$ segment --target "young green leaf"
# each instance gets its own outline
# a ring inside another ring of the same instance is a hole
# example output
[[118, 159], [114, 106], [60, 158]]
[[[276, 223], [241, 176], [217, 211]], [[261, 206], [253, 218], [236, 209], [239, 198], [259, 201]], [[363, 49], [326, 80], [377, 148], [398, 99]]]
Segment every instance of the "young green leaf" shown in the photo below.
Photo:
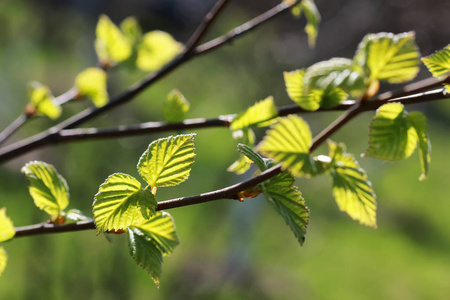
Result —
[[126, 60], [131, 54], [132, 50], [131, 44], [129, 40], [106, 15], [101, 15], [98, 22], [96, 29], [96, 34], [95, 47], [100, 63], [108, 65], [114, 65], [119, 62]]
[[158, 187], [164, 187], [177, 185], [186, 180], [189, 176], [192, 164], [193, 164], [195, 156], [194, 151], [194, 138], [195, 134], [182, 134], [184, 135], [171, 136], [167, 138], [161, 138], [151, 143], [148, 148], [141, 157], [138, 164], [138, 170], [143, 179], [153, 188]]
[[104, 183], [100, 186], [99, 190], [94, 199], [93, 208], [94, 218], [98, 233], [110, 230], [123, 230], [134, 224], [138, 224], [149, 218], [154, 214], [157, 204], [153, 194], [147, 189], [141, 189], [141, 185], [136, 179], [129, 175], [121, 173], [116, 173], [109, 176]]
[[242, 144], [238, 144], [238, 151], [242, 153], [246, 157], [250, 160], [262, 171], [264, 171], [266, 168], [266, 164], [263, 158], [250, 147], [248, 145]]
[[62, 211], [69, 205], [69, 189], [66, 181], [57, 171], [53, 166], [44, 162], [34, 161], [26, 164], [20, 171], [25, 174], [30, 183], [29, 191], [33, 199], [36, 206], [50, 215], [55, 216], [61, 215]]
[[287, 172], [283, 172], [266, 182], [262, 184], [264, 194], [268, 202], [272, 204], [277, 212], [282, 216], [290, 228], [301, 245], [303, 245], [305, 238], [306, 230], [309, 220], [309, 210], [306, 205], [301, 193], [295, 186], [291, 186], [294, 180], [292, 176]]
[[[239, 144], [244, 144], [253, 147], [255, 143], [255, 132], [250, 128], [248, 127], [243, 129], [234, 131], [233, 136], [234, 139], [238, 140]], [[251, 163], [246, 159], [244, 155], [240, 154], [239, 159], [226, 169], [229, 172], [234, 172], [239, 175], [244, 173], [251, 167]]]
[[9, 217], [6, 216], [6, 208], [2, 208], [1, 210], [0, 208], [0, 242], [3, 242], [9, 240], [13, 238], [15, 234], [15, 230], [12, 222]]
[[67, 211], [65, 216], [66, 218], [67, 219], [75, 222], [82, 221], [92, 221], [92, 219], [91, 218], [86, 216], [84, 213], [77, 209], [72, 209], [68, 211]]
[[421, 175], [418, 180], [425, 180], [428, 173], [429, 165], [431, 159], [430, 153], [431, 151], [431, 145], [429, 139], [427, 135], [427, 123], [426, 118], [424, 114], [420, 112], [411, 112], [406, 116], [407, 120], [411, 123], [415, 130], [418, 136], [419, 153], [420, 157], [421, 169]]
[[283, 168], [288, 170], [295, 176], [299, 176], [303, 175], [303, 166], [310, 158], [309, 153], [309, 149], [311, 145], [312, 139], [311, 133], [308, 124], [301, 118], [295, 115], [290, 115], [283, 118], [268, 131], [262, 142], [259, 143], [256, 150], [265, 156], [273, 159], [277, 163], [281, 163]]
[[0, 247], [0, 276], [1, 276], [3, 272], [6, 267], [7, 261], [7, 254], [4, 248], [2, 247]]
[[43, 85], [38, 82], [32, 82], [28, 92], [31, 104], [37, 111], [38, 114], [47, 116], [52, 119], [57, 119], [61, 114], [61, 107], [53, 101], [54, 98], [49, 88]]
[[356, 64], [364, 68], [371, 80], [384, 80], [393, 83], [399, 83], [411, 80], [416, 76], [419, 70], [420, 59], [419, 61], [420, 54], [415, 43], [415, 34], [412, 32], [397, 34], [389, 33], [367, 34], [358, 47], [354, 60]]
[[333, 194], [340, 210], [346, 212], [351, 218], [360, 222], [361, 224], [376, 228], [376, 198], [370, 182], [367, 178], [366, 173], [360, 168], [358, 163], [353, 156], [345, 152], [345, 146], [341, 144], [337, 144], [329, 140], [330, 155], [333, 160], [333, 165], [330, 173], [332, 178]]
[[137, 20], [135, 17], [127, 17], [127, 18], [123, 20], [120, 24], [120, 28], [123, 34], [128, 40], [130, 45], [133, 45], [142, 39], [142, 32]]
[[304, 12], [307, 21], [307, 25], [305, 27], [305, 32], [307, 33], [308, 37], [308, 43], [311, 48], [315, 47], [315, 43], [318, 33], [318, 29], [321, 19], [320, 13], [319, 12], [313, 0], [303, 0], [300, 4], [300, 6]]
[[171, 123], [182, 122], [185, 118], [186, 115], [189, 110], [190, 106], [189, 102], [186, 99], [181, 93], [181, 92], [176, 89], [170, 92], [163, 105], [163, 115], [167, 123]]
[[404, 106], [400, 103], [388, 103], [379, 108], [371, 124], [370, 129], [369, 146], [367, 150], [362, 156], [366, 156], [391, 161], [395, 161], [407, 158], [413, 153], [417, 145], [418, 139], [417, 132], [412, 124], [408, 120], [404, 111]]
[[283, 72], [286, 90], [290, 99], [294, 101], [297, 105], [306, 110], [313, 111], [317, 110], [320, 106], [320, 100], [310, 93], [307, 87], [304, 82], [305, 70], [298, 70], [290, 72]]
[[85, 96], [91, 98], [95, 106], [99, 107], [103, 106], [108, 102], [107, 83], [107, 76], [105, 71], [101, 69], [92, 67], [93, 68], [88, 68], [77, 75], [75, 82], [75, 87], [78, 89], [80, 96]]
[[[448, 46], [441, 50], [427, 57], [422, 58], [423, 63], [424, 63], [433, 76], [439, 79], [443, 79], [450, 75], [450, 44]], [[446, 88], [449, 93], [450, 91], [450, 84], [445, 84]]]
[[138, 47], [138, 55], [136, 63], [139, 68], [145, 71], [155, 71], [159, 69], [169, 62], [177, 55], [182, 51], [183, 45], [175, 40], [171, 35], [165, 32], [159, 31], [152, 31], [144, 35], [141, 43]]
[[266, 97], [267, 98], [256, 103], [245, 111], [237, 116], [232, 122], [230, 126], [230, 130], [237, 130], [252, 126], [257, 126], [262, 127], [267, 126], [275, 122], [278, 115], [277, 109], [273, 101], [273, 96]]

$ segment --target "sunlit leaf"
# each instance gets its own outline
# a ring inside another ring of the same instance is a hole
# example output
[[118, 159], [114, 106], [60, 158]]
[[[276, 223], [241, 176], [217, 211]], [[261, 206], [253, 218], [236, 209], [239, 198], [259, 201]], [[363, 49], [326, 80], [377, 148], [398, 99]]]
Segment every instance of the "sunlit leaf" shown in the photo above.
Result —
[[246, 157], [250, 160], [262, 171], [266, 169], [266, 165], [263, 158], [250, 147], [248, 145], [242, 144], [238, 144], [238, 151], [242, 153]]
[[288, 170], [295, 176], [300, 176], [303, 174], [302, 169], [306, 161], [310, 159], [309, 153], [309, 149], [311, 145], [312, 139], [311, 133], [308, 124], [301, 118], [295, 115], [289, 115], [288, 117], [280, 118], [279, 122], [272, 127], [267, 133], [263, 140], [257, 147], [258, 152], [272, 159], [277, 163], [281, 163], [283, 168]]
[[1, 276], [3, 272], [6, 267], [8, 256], [7, 258], [7, 254], [4, 248], [2, 247], [0, 247], [0, 276]]
[[413, 153], [416, 148], [418, 140], [418, 135], [413, 125], [408, 120], [404, 111], [404, 106], [400, 103], [389, 103], [380, 107], [377, 111], [376, 115], [373, 120], [370, 127], [369, 146], [364, 155], [365, 156], [391, 161], [395, 161], [407, 158]]
[[273, 96], [266, 97], [267, 98], [256, 103], [250, 107], [244, 112], [238, 115], [232, 122], [229, 129], [235, 130], [242, 129], [251, 126], [267, 126], [275, 122], [278, 115], [277, 109], [273, 101]]
[[133, 45], [142, 38], [142, 32], [137, 20], [135, 17], [127, 17], [127, 18], [123, 20], [120, 24], [120, 28], [123, 34], [128, 40], [130, 45]]
[[182, 51], [183, 45], [175, 40], [171, 35], [165, 32], [159, 31], [152, 31], [144, 35], [141, 43], [138, 48], [138, 55], [136, 63], [139, 68], [145, 71], [154, 71], [159, 69], [169, 62], [177, 55]]
[[179, 240], [177, 235], [174, 221], [172, 217], [169, 213], [165, 212], [156, 212], [151, 218], [139, 224], [134, 225], [129, 228], [133, 229], [137, 229], [141, 234], [145, 235], [148, 240], [154, 243], [157, 247], [164, 255], [168, 255], [172, 253], [175, 247], [179, 244]]
[[68, 211], [67, 210], [65, 218], [66, 217], [69, 220], [77, 222], [80, 221], [92, 221], [92, 219], [91, 218], [86, 216], [83, 212], [77, 209], [72, 209]]
[[26, 164], [20, 171], [25, 174], [30, 183], [29, 190], [36, 206], [47, 213], [52, 216], [60, 215], [63, 210], [69, 205], [69, 189], [66, 181], [57, 171], [53, 166], [44, 162], [34, 161]]
[[128, 231], [129, 242], [129, 246], [130, 254], [137, 264], [149, 273], [152, 277], [156, 285], [159, 287], [160, 283], [160, 278], [162, 273], [162, 269], [163, 253], [158, 249], [157, 245], [148, 239], [145, 235], [141, 233], [138, 229], [130, 228]]
[[96, 29], [96, 34], [95, 47], [99, 61], [103, 64], [113, 65], [117, 63], [127, 59], [131, 55], [132, 51], [130, 40], [128, 39], [106, 15], [101, 15], [98, 22]]
[[140, 223], [149, 218], [154, 214], [157, 204], [153, 194], [147, 189], [141, 189], [141, 185], [136, 179], [129, 175], [121, 173], [116, 173], [109, 176], [106, 180], [100, 187], [98, 193], [95, 195], [93, 207], [94, 218], [98, 233], [110, 230], [119, 230], [128, 228], [131, 225]]
[[431, 151], [431, 145], [429, 139], [427, 135], [427, 122], [426, 118], [424, 114], [420, 112], [411, 112], [406, 116], [408, 120], [412, 125], [416, 131], [418, 136], [419, 153], [420, 157], [421, 169], [421, 175], [418, 180], [425, 180], [428, 173], [429, 165], [431, 159], [430, 153]]
[[52, 119], [58, 118], [61, 114], [61, 108], [58, 104], [53, 101], [54, 98], [49, 88], [37, 82], [32, 82], [29, 89], [28, 94], [29, 94], [30, 102], [40, 115], [44, 115]]
[[193, 164], [195, 156], [194, 151], [194, 138], [195, 134], [182, 134], [184, 135], [171, 136], [167, 138], [161, 138], [151, 143], [148, 148], [141, 157], [138, 164], [138, 170], [143, 179], [153, 188], [156, 187], [164, 187], [177, 185], [186, 180], [189, 176], [192, 164]]
[[283, 172], [262, 184], [263, 188], [263, 192], [268, 202], [272, 204], [277, 212], [282, 216], [290, 228], [301, 245], [304, 243], [306, 230], [309, 220], [309, 210], [306, 205], [301, 193], [295, 186], [292, 186], [293, 180], [292, 176], [288, 172]]
[[358, 163], [351, 154], [346, 153], [344, 145], [329, 141], [330, 156], [333, 160], [333, 166], [330, 173], [332, 178], [333, 194], [340, 210], [346, 212], [351, 218], [360, 222], [361, 224], [376, 228], [376, 199], [370, 181], [368, 181], [366, 174], [363, 169], [360, 168]]
[[[439, 79], [443, 79], [450, 75], [450, 44], [448, 46], [441, 50], [427, 57], [422, 58], [423, 63], [427, 66], [428, 70], [432, 73], [433, 76]], [[445, 84], [446, 88], [449, 93], [450, 91], [450, 84]]]
[[289, 98], [299, 105], [303, 109], [312, 111], [317, 110], [320, 106], [320, 100], [312, 95], [307, 87], [304, 82], [305, 70], [297, 70], [290, 72], [284, 72], [284, 79], [286, 88]]
[[184, 120], [186, 115], [189, 110], [190, 106], [189, 102], [186, 99], [181, 93], [181, 92], [176, 89], [170, 92], [163, 105], [163, 115], [166, 121], [170, 123], [180, 122]]
[[12, 222], [9, 217], [6, 216], [6, 208], [2, 208], [1, 210], [0, 208], [0, 242], [3, 242], [8, 240], [14, 237], [15, 233], [15, 230]]
[[307, 21], [307, 25], [305, 27], [305, 32], [307, 33], [308, 37], [308, 42], [310, 47], [314, 47], [315, 46], [315, 42], [318, 34], [318, 29], [321, 19], [320, 13], [319, 12], [313, 0], [303, 0], [300, 4], [301, 7], [305, 15]]
[[[250, 128], [248, 127], [243, 129], [237, 130], [233, 132], [233, 138], [237, 140], [241, 144], [249, 145], [252, 148], [255, 144], [255, 132]], [[239, 175], [244, 173], [251, 167], [251, 163], [243, 154], [239, 154], [239, 159], [227, 168], [227, 171], [234, 172]]]
[[364, 68], [372, 80], [384, 80], [393, 83], [399, 83], [411, 80], [416, 76], [419, 70], [420, 59], [420, 54], [415, 43], [415, 34], [412, 32], [397, 34], [389, 33], [367, 34], [360, 44], [354, 59], [355, 63]]
[[75, 85], [79, 92], [80, 96], [85, 96], [91, 98], [95, 106], [99, 107], [103, 106], [108, 102], [107, 83], [107, 76], [105, 71], [101, 69], [92, 67], [85, 70], [78, 74], [75, 81]]

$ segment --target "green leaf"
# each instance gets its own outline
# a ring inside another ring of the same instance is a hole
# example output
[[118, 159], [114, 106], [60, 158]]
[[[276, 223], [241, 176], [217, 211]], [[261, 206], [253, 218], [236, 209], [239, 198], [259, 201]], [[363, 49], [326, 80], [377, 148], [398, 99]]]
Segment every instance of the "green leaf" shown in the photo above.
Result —
[[32, 82], [28, 92], [31, 104], [37, 110], [40, 115], [44, 115], [52, 119], [57, 119], [61, 114], [62, 109], [58, 104], [53, 101], [54, 98], [49, 88], [43, 85], [38, 82]]
[[141, 189], [141, 185], [136, 179], [129, 175], [121, 173], [116, 173], [109, 176], [104, 183], [100, 186], [99, 190], [94, 199], [93, 208], [94, 218], [98, 233], [110, 230], [122, 230], [127, 228], [131, 225], [140, 223], [149, 218], [154, 214], [157, 204], [153, 194], [147, 189]]
[[160, 284], [160, 279], [162, 272], [162, 267], [163, 255], [156, 245], [156, 244], [148, 240], [146, 236], [142, 234], [138, 229], [131, 228], [128, 231], [129, 242], [129, 246], [130, 254], [137, 264], [146, 270], [152, 277], [158, 288]]
[[[1, 210], [0, 208], [0, 242], [3, 242], [9, 240], [13, 238], [15, 234], [15, 230], [12, 222], [9, 217], [6, 216], [6, 208], [2, 208]], [[1, 265], [0, 268], [1, 270]]]
[[47, 213], [52, 216], [57, 216], [61, 214], [64, 209], [69, 205], [69, 189], [66, 181], [57, 171], [52, 165], [39, 161], [34, 161], [26, 164], [20, 171], [25, 174], [30, 183], [29, 191], [33, 199], [36, 206]]
[[[255, 132], [250, 128], [248, 127], [243, 129], [234, 131], [233, 136], [234, 139], [238, 140], [239, 144], [245, 144], [253, 147], [255, 143]], [[229, 172], [234, 172], [239, 175], [244, 173], [251, 167], [251, 163], [246, 158], [243, 154], [239, 154], [239, 159], [226, 169]]]
[[181, 93], [181, 92], [176, 89], [170, 92], [166, 100], [163, 105], [163, 115], [165, 119], [168, 123], [172, 123], [181, 122], [184, 120], [187, 113], [189, 111], [190, 105], [189, 103]]
[[135, 17], [127, 17], [127, 18], [123, 20], [120, 24], [120, 28], [124, 36], [127, 38], [130, 45], [133, 45], [142, 39], [142, 32], [137, 20]]
[[418, 180], [425, 180], [428, 173], [429, 165], [431, 159], [430, 153], [431, 151], [431, 145], [429, 139], [427, 135], [427, 123], [426, 118], [424, 114], [420, 112], [411, 112], [406, 116], [408, 121], [410, 122], [416, 131], [418, 137], [419, 151], [421, 167], [421, 175]]
[[138, 170], [143, 179], [153, 188], [158, 187], [164, 187], [177, 185], [186, 180], [189, 176], [192, 164], [193, 164], [195, 156], [194, 151], [194, 138], [195, 134], [185, 134], [183, 135], [171, 136], [167, 138], [161, 138], [151, 143], [148, 148], [141, 157], [138, 164]]
[[294, 180], [292, 176], [285, 171], [266, 182], [262, 184], [264, 194], [268, 202], [272, 204], [277, 212], [282, 216], [290, 228], [301, 245], [303, 245], [305, 238], [306, 230], [309, 220], [309, 210], [306, 205], [301, 193], [295, 186], [291, 186]]
[[88, 68], [77, 75], [75, 82], [75, 85], [79, 92], [80, 96], [86, 96], [92, 99], [95, 106], [99, 107], [103, 106], [108, 102], [107, 83], [107, 76], [105, 71], [101, 69], [92, 67], [93, 68]]
[[367, 150], [362, 156], [366, 156], [391, 161], [395, 161], [407, 158], [413, 153], [417, 145], [418, 139], [417, 133], [413, 125], [408, 120], [404, 111], [404, 106], [400, 103], [388, 103], [379, 108], [371, 124], [370, 129], [369, 146]]
[[273, 96], [266, 97], [267, 98], [256, 103], [250, 107], [244, 112], [238, 115], [232, 122], [230, 126], [230, 130], [236, 130], [241, 129], [252, 126], [257, 126], [262, 127], [267, 126], [275, 122], [278, 115], [277, 109], [273, 101]]
[[182, 51], [183, 45], [175, 40], [171, 35], [165, 32], [159, 31], [151, 31], [143, 36], [142, 42], [138, 48], [138, 55], [136, 63], [139, 68], [145, 71], [155, 71], [159, 69], [169, 62], [177, 55]]
[[332, 178], [333, 194], [340, 210], [346, 212], [351, 218], [360, 222], [361, 224], [376, 228], [376, 199], [370, 181], [368, 181], [366, 174], [363, 169], [360, 168], [358, 163], [353, 156], [345, 152], [345, 146], [342, 144], [337, 144], [330, 141], [329, 144], [330, 155], [333, 160], [333, 166], [330, 173]]
[[172, 217], [169, 213], [165, 212], [156, 212], [150, 219], [138, 224], [131, 226], [130, 229], [133, 229], [135, 233], [139, 231], [140, 235], [144, 235], [147, 239], [155, 244], [159, 251], [165, 255], [170, 255], [173, 251], [175, 247], [179, 244], [179, 240], [177, 235], [174, 221]]
[[312, 139], [311, 133], [308, 124], [301, 118], [295, 115], [289, 115], [288, 117], [280, 118], [279, 123], [275, 124], [267, 133], [263, 140], [257, 147], [257, 151], [266, 156], [273, 159], [277, 163], [281, 163], [283, 168], [288, 170], [295, 176], [299, 176], [303, 175], [302, 169], [304, 165], [310, 158], [309, 153], [309, 149], [311, 145]]
[[304, 83], [305, 70], [295, 70], [297, 71], [285, 72], [283, 74], [286, 88], [289, 98], [302, 108], [306, 110], [313, 111], [317, 110], [320, 106], [320, 99], [318, 99], [308, 91], [308, 87]]
[[6, 267], [8, 256], [7, 258], [7, 254], [4, 248], [2, 247], [0, 247], [0, 276], [1, 276], [3, 272]]
[[[424, 63], [433, 76], [439, 79], [443, 79], [450, 75], [450, 44], [448, 46], [441, 50], [427, 57], [422, 58], [423, 63]], [[446, 88], [449, 93], [450, 91], [450, 84], [445, 84]]]
[[242, 144], [238, 144], [238, 151], [242, 153], [246, 157], [250, 160], [262, 171], [264, 171], [266, 168], [266, 164], [263, 158], [250, 147], [248, 145]]
[[307, 33], [308, 37], [308, 42], [309, 46], [313, 48], [315, 46], [315, 42], [318, 34], [318, 29], [321, 19], [320, 13], [319, 12], [313, 0], [303, 0], [300, 4], [301, 7], [304, 12], [307, 21], [307, 25], [305, 27], [305, 32]]
[[105, 15], [101, 15], [98, 22], [96, 29], [96, 34], [95, 47], [99, 61], [103, 64], [110, 65], [114, 65], [119, 62], [126, 60], [131, 55], [132, 51], [131, 44], [129, 38], [120, 31], [114, 23]]
[[92, 221], [92, 219], [91, 218], [86, 216], [83, 212], [77, 209], [72, 209], [66, 212], [66, 219], [77, 222], [82, 221]]
[[364, 68], [371, 80], [384, 80], [393, 83], [399, 83], [411, 80], [416, 76], [419, 70], [420, 59], [419, 61], [420, 54], [415, 43], [415, 34], [412, 32], [397, 34], [389, 33], [367, 34], [360, 44], [354, 59], [356, 64]]

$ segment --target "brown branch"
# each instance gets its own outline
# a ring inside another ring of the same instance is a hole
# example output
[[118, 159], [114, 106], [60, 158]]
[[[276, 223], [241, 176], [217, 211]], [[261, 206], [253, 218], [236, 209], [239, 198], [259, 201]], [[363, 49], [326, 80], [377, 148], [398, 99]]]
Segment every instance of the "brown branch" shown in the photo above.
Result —
[[30, 115], [23, 113], [15, 120], [0, 133], [0, 145], [3, 143], [18, 130], [29, 120], [30, 116]]

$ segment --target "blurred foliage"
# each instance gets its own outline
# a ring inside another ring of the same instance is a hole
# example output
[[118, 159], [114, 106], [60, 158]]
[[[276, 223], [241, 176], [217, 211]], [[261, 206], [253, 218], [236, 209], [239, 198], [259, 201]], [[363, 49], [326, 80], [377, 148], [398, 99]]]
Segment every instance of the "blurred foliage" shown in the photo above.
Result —
[[[112, 245], [92, 231], [25, 238], [2, 244], [9, 254], [8, 265], [0, 280], [0, 298], [5, 299], [281, 299], [446, 299], [450, 291], [450, 234], [450, 210], [448, 184], [448, 138], [450, 101], [439, 101], [406, 108], [424, 111], [429, 121], [429, 133], [433, 149], [429, 175], [426, 181], [418, 183], [417, 156], [395, 164], [384, 163], [368, 158], [358, 159], [372, 183], [378, 199], [378, 230], [360, 226], [338, 210], [333, 198], [329, 178], [300, 179], [296, 181], [311, 212], [311, 219], [305, 244], [301, 249], [285, 225], [262, 198], [248, 199], [244, 203], [223, 201], [172, 210], [181, 244], [164, 264], [160, 290], [155, 289], [149, 276], [131, 261], [124, 236], [114, 236]], [[387, 1], [353, 0], [325, 1], [316, 1], [323, 20], [314, 50], [309, 50], [303, 22], [290, 17], [276, 20], [250, 35], [213, 53], [190, 62], [145, 92], [129, 105], [117, 109], [86, 125], [104, 127], [163, 119], [162, 114], [164, 99], [173, 88], [179, 88], [190, 102], [191, 110], [186, 117], [209, 117], [242, 111], [259, 99], [272, 95], [277, 106], [291, 103], [284, 89], [282, 72], [308, 66], [315, 62], [336, 56], [351, 57], [359, 41], [366, 33], [386, 31], [395, 32], [416, 31], [417, 43], [424, 57], [448, 44], [450, 4], [447, 0], [402, 0]], [[177, 41], [186, 41], [214, 1], [109, 1], [5, 0], [0, 3], [0, 125], [2, 129], [21, 113], [27, 101], [27, 83], [33, 79], [45, 83], [56, 96], [71, 88], [77, 73], [96, 64], [94, 45], [95, 25], [100, 14], [107, 14], [116, 25], [130, 15], [136, 16], [144, 31], [161, 30], [171, 33]], [[1, 166], [0, 179], [0, 207], [5, 206], [16, 227], [45, 221], [42, 213], [35, 209], [20, 168], [28, 161], [37, 159], [52, 163], [67, 180], [71, 191], [71, 208], [77, 207], [90, 217], [93, 198], [99, 186], [109, 174], [120, 171], [137, 176], [136, 160], [151, 141], [164, 135], [154, 135], [112, 140], [106, 140], [57, 146], [36, 151]], [[188, 181], [175, 188], [158, 190], [158, 200], [201, 193], [226, 186], [244, 178], [224, 172], [237, 156], [236, 143], [227, 129], [198, 129], [196, 140], [196, 161]], [[247, 1], [231, 2], [207, 38], [221, 34], [276, 4], [272, 1]], [[365, 113], [333, 136], [333, 140], [345, 142], [349, 152], [357, 154], [365, 151], [368, 140], [368, 129], [373, 113]], [[146, 74], [140, 71], [120, 69], [112, 71], [109, 93], [115, 95]], [[314, 135], [336, 117], [337, 113], [304, 115]], [[30, 123], [17, 138], [36, 133], [51, 124], [51, 120], [37, 119]], [[63, 118], [90, 104], [77, 102], [64, 107]], [[419, 79], [429, 75], [422, 66]], [[316, 152], [328, 153], [323, 146]], [[256, 131], [258, 140], [263, 131]]]

